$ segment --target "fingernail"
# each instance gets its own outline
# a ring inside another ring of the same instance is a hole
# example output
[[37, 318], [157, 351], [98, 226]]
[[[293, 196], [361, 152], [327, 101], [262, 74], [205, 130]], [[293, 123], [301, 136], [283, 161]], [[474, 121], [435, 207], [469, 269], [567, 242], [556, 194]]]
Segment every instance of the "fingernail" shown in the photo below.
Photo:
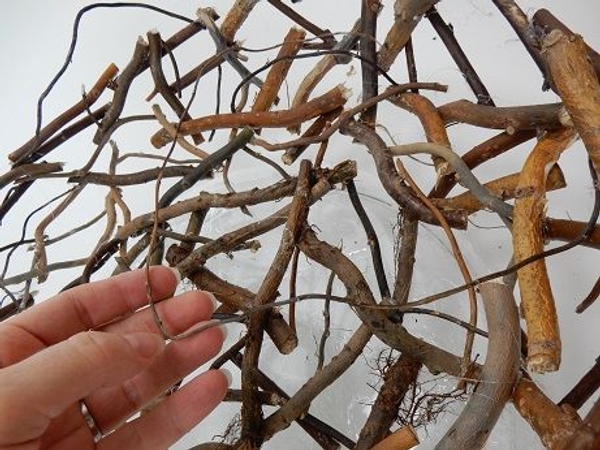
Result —
[[233, 377], [231, 373], [228, 369], [222, 368], [220, 369], [219, 369], [227, 379], [227, 386], [230, 387], [231, 387], [233, 379]]
[[164, 349], [165, 343], [162, 337], [151, 333], [133, 333], [131, 334], [124, 335], [124, 337], [139, 355], [145, 358], [150, 358], [155, 356]]
[[219, 303], [217, 299], [213, 293], [208, 291], [201, 291], [210, 298], [213, 305], [213, 311], [216, 310], [219, 305]]
[[177, 268], [175, 267], [168, 267], [176, 277], [176, 285], [179, 285], [181, 282], [181, 274]]
[[227, 327], [224, 325], [222, 324], [218, 326], [221, 331], [223, 336], [223, 341], [224, 343], [227, 339], [229, 333]]

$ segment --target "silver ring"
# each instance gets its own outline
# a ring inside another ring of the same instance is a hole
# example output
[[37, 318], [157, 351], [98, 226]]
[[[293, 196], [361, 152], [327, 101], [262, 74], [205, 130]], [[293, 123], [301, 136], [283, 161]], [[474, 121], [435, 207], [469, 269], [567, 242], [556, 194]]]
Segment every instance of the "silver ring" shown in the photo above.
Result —
[[89, 410], [87, 406], [83, 400], [79, 401], [82, 414], [87, 425], [90, 430], [93, 437], [95, 443], [99, 442], [103, 438], [103, 434]]

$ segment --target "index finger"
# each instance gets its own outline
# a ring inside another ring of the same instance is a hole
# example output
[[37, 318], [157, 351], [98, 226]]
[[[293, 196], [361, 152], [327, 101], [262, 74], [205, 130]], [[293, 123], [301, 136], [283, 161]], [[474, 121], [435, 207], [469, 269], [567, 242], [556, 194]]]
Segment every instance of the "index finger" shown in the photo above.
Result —
[[[10, 325], [17, 326], [31, 334], [48, 346], [64, 340], [77, 333], [98, 327], [119, 317], [130, 314], [148, 303], [146, 284], [146, 271], [141, 269], [118, 275], [108, 279], [79, 286], [61, 293], [50, 299], [20, 314], [9, 321]], [[178, 282], [178, 278], [173, 270], [163, 266], [151, 266], [149, 276], [149, 280], [154, 299], [158, 301], [172, 296]]]

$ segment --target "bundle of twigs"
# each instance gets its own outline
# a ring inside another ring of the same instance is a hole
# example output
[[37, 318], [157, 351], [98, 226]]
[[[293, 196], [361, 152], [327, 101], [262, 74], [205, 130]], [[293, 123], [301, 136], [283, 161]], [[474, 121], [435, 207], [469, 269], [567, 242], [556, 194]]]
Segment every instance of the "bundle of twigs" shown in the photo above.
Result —
[[[196, 448], [257, 448], [296, 421], [321, 448], [409, 448], [417, 443], [402, 402], [415, 388], [420, 371], [456, 376], [465, 408], [437, 446], [441, 448], [482, 448], [506, 403], [511, 402], [548, 448], [597, 448], [600, 438], [599, 402], [583, 420], [576, 411], [596, 392], [600, 378], [597, 365], [557, 404], [546, 397], [529, 375], [560, 370], [561, 346], [558, 319], [545, 259], [579, 245], [599, 248], [600, 234], [596, 227], [600, 204], [597, 181], [600, 169], [600, 56], [545, 9], [529, 19], [512, 0], [492, 2], [514, 29], [541, 72], [546, 86], [560, 96], [560, 104], [497, 107], [450, 28], [436, 10], [436, 1], [395, 0], [394, 20], [381, 45], [375, 40], [380, 9], [393, 7], [376, 0], [364, 0], [353, 30], [339, 35], [306, 19], [291, 6], [278, 0], [268, 0], [273, 17], [284, 15], [296, 23], [278, 46], [276, 57], [255, 68], [235, 36], [259, 1], [236, 0], [223, 18], [210, 8], [199, 9], [194, 20], [153, 7], [135, 4], [189, 22], [166, 41], [155, 29], [137, 41], [131, 61], [121, 70], [111, 63], [79, 101], [47, 123], [43, 119], [43, 101], [69, 65], [82, 15], [101, 5], [89, 5], [77, 15], [73, 44], [64, 66], [39, 100], [36, 135], [8, 155], [13, 167], [0, 178], [6, 194], [0, 208], [1, 220], [49, 179], [63, 179], [70, 188], [49, 203], [53, 209], [37, 220], [37, 209], [26, 218], [20, 240], [3, 244], [1, 319], [6, 319], [35, 303], [32, 287], [63, 268], [77, 268], [78, 276], [66, 287], [87, 282], [101, 269], [118, 273], [135, 267], [169, 263], [197, 288], [214, 292], [221, 305], [215, 314], [216, 323], [241, 322], [246, 326], [242, 337], [213, 363], [214, 368], [230, 362], [240, 367], [241, 390], [230, 390], [229, 400], [241, 404], [240, 432], [222, 444], [200, 444]], [[374, 338], [401, 355], [387, 362], [377, 396], [363, 430], [337, 430], [311, 413], [310, 404], [355, 363]], [[268, 338], [283, 356], [293, 353], [303, 332], [296, 314], [305, 299], [320, 299], [325, 305], [325, 329], [317, 348], [317, 370], [295, 393], [287, 393], [259, 365]], [[446, 90], [446, 86], [419, 80], [410, 36], [421, 20], [429, 20], [473, 91], [473, 99], [435, 105], [428, 93]], [[443, 228], [464, 281], [461, 286], [417, 300], [409, 299], [420, 222]], [[493, 211], [512, 237], [513, 257], [506, 269], [477, 278], [472, 277], [454, 233], [467, 227], [469, 216], [481, 210]], [[588, 151], [595, 204], [588, 223], [546, 217], [546, 192], [566, 186], [558, 163], [561, 153], [580, 137]], [[330, 192], [341, 186], [349, 197], [346, 215], [363, 228], [371, 255], [375, 284], [336, 243], [324, 240], [308, 216], [316, 203], [327, 204]], [[361, 172], [354, 155], [329, 148], [353, 142], [364, 147], [372, 159], [382, 194], [392, 199], [402, 225], [396, 229], [399, 251], [382, 246], [354, 182]], [[262, 237], [277, 234], [278, 244], [264, 273], [244, 286], [235, 284], [209, 265], [215, 257], [259, 250]], [[195, 106], [207, 98], [197, 94], [197, 85], [208, 73], [229, 66], [241, 77], [226, 112], [195, 116]], [[466, 329], [463, 354], [458, 356], [436, 345], [425, 335], [417, 338], [402, 322], [411, 314], [426, 314]], [[381, 104], [417, 116], [427, 141], [391, 145], [379, 129], [387, 124], [377, 116]], [[49, 237], [47, 227], [64, 218], [69, 206], [94, 185], [105, 190], [99, 215], [60, 236]], [[236, 192], [228, 178], [232, 160], [253, 157], [279, 179], [271, 184]], [[361, 321], [338, 354], [330, 358], [325, 351], [331, 321], [330, 302], [341, 303]], [[472, 170], [524, 143], [530, 148], [519, 172], [482, 184]], [[152, 146], [166, 150], [162, 156], [121, 153], [115, 136], [142, 120], [153, 124]], [[65, 172], [61, 163], [53, 162], [53, 152], [71, 139], [89, 133], [95, 147], [83, 167]], [[238, 227], [225, 222], [218, 237], [204, 234], [206, 216], [224, 208], [248, 215], [253, 206], [271, 204], [272, 212]], [[446, 128], [453, 123], [498, 130], [496, 135], [461, 155], [454, 151]], [[161, 96], [163, 107], [152, 105], [152, 115], [123, 115], [132, 84], [146, 75], [155, 85], [148, 101]], [[49, 249], [70, 236], [96, 229], [96, 238], [81, 258], [61, 262], [49, 257]], [[216, 46], [214, 54], [186, 73], [178, 71], [178, 47], [192, 38]], [[306, 293], [297, 281], [300, 257], [314, 261], [313, 270], [332, 274], [324, 293]], [[425, 153], [431, 155], [430, 192], [424, 194], [399, 157]], [[362, 83], [361, 101], [351, 101], [349, 90], [335, 79], [335, 68], [359, 60]], [[135, 214], [123, 195], [126, 187], [154, 182], [153, 209]], [[463, 295], [470, 306], [466, 320], [425, 307], [453, 294]], [[289, 72], [300, 59], [314, 62], [299, 84], [287, 86], [292, 97], [287, 108], [282, 104]], [[10, 261], [26, 246], [34, 247], [30, 271], [15, 274]], [[133, 157], [159, 159], [157, 166], [126, 173], [122, 166]], [[164, 329], [149, 289], [149, 304], [166, 339], [184, 339], [214, 323], [174, 337]], [[475, 335], [488, 339], [484, 363], [472, 360]], [[406, 56], [408, 78], [399, 82], [393, 70], [402, 51]], [[227, 191], [204, 191], [207, 178], [222, 176]], [[575, 311], [580, 314], [594, 302], [599, 290], [597, 285]], [[478, 296], [484, 309], [487, 331], [478, 328]], [[516, 283], [525, 324], [522, 329], [513, 292]], [[383, 263], [391, 256], [397, 261], [392, 280]], [[458, 183], [466, 189], [461, 195], [446, 197]], [[224, 142], [218, 149], [211, 141], [216, 129]], [[334, 295], [334, 279], [343, 284], [343, 295]], [[544, 250], [548, 241], [566, 241], [563, 245]], [[175, 151], [189, 154], [186, 161], [176, 161]], [[173, 76], [165, 74], [167, 65], [173, 65]], [[406, 424], [393, 432], [395, 421]], [[265, 417], [266, 405], [276, 407]], [[36, 222], [33, 235], [27, 224]], [[107, 159], [107, 169], [98, 168]]]

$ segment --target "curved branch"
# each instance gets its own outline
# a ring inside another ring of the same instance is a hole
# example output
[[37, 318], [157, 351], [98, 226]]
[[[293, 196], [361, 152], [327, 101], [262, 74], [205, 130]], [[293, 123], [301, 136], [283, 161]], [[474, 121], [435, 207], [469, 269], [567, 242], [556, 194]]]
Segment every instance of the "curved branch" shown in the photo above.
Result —
[[476, 388], [459, 417], [454, 423], [436, 447], [437, 450], [482, 448], [510, 397], [517, 378], [520, 360], [520, 330], [518, 313], [514, 298], [508, 286], [499, 282], [487, 282], [479, 286], [488, 325], [489, 338], [486, 359], [481, 372], [481, 377]]

